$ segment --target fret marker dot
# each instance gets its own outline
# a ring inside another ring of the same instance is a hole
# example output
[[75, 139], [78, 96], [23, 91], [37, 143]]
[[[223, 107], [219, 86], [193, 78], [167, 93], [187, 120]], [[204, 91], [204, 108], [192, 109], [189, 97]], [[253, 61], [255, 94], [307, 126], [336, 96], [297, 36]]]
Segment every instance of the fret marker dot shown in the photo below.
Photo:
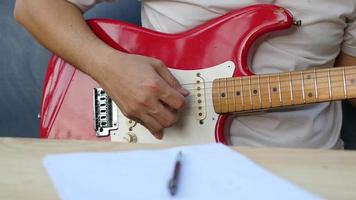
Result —
[[225, 97], [227, 95], [225, 93], [221, 93], [221, 97]]
[[259, 92], [257, 90], [253, 90], [253, 94], [257, 95], [256, 94]]
[[313, 94], [312, 93], [308, 93], [308, 97], [313, 97]]
[[237, 91], [236, 94], [236, 96], [240, 96], [240, 91]]
[[277, 88], [273, 88], [273, 92], [277, 92]]

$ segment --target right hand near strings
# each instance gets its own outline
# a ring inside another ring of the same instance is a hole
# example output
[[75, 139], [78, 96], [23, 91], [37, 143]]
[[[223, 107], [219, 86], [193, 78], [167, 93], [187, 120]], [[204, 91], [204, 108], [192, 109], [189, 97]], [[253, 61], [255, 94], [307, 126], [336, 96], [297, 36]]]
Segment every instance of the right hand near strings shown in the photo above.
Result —
[[189, 93], [186, 89], [185, 90], [170, 72], [163, 62], [157, 59], [138, 55], [129, 54], [118, 52], [114, 52], [97, 68], [96, 72], [91, 74], [99, 83], [112, 99], [118, 106], [123, 114], [128, 118], [137, 121], [147, 128], [157, 139], [162, 139], [163, 135], [163, 129], [170, 127], [177, 121], [178, 111], [184, 107], [186, 99], [185, 98]]

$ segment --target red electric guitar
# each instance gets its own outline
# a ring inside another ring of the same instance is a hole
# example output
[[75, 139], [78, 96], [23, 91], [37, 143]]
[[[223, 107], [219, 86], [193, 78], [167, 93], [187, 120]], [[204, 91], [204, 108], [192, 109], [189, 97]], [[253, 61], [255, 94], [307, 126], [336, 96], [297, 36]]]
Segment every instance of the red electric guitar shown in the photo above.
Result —
[[180, 121], [173, 127], [165, 130], [164, 140], [157, 140], [142, 126], [134, 121], [127, 119], [95, 81], [57, 56], [53, 56], [48, 66], [43, 93], [41, 116], [41, 138], [50, 138], [98, 140], [107, 140], [134, 143], [203, 143], [218, 142], [229, 144], [229, 130], [232, 117], [229, 113], [250, 112], [269, 109], [356, 97], [355, 74], [355, 67], [332, 69], [326, 69], [259, 75], [254, 75], [249, 70], [247, 63], [248, 52], [254, 41], [265, 33], [290, 28], [294, 22], [290, 13], [285, 9], [272, 5], [255, 5], [229, 13], [183, 33], [173, 34], [168, 34], [157, 32], [122, 22], [106, 19], [97, 19], [89, 20], [88, 24], [97, 36], [112, 47], [120, 51], [158, 58], [164, 62], [184, 87], [191, 91], [186, 108], [181, 113]]

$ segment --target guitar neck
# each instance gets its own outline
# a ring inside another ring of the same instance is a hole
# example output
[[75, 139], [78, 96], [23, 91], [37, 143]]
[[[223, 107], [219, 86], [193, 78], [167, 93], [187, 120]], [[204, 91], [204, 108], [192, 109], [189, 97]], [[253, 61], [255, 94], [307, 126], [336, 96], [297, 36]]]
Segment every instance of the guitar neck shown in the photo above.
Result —
[[213, 102], [215, 112], [219, 114], [237, 112], [250, 112], [269, 109], [322, 102], [346, 99], [352, 98], [356, 98], [356, 66], [343, 67], [320, 69], [292, 72], [268, 74], [240, 77], [217, 79], [213, 81]]

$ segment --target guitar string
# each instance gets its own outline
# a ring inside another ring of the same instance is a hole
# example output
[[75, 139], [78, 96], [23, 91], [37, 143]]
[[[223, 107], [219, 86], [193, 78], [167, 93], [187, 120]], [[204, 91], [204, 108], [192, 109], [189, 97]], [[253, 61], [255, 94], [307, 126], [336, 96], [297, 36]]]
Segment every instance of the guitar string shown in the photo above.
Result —
[[[291, 72], [291, 76], [298, 76], [297, 80], [292, 78], [291, 80], [299, 81], [303, 80], [303, 79], [298, 77], [302, 75], [306, 76], [310, 75], [313, 77], [309, 79], [314, 79], [314, 74], [327, 73], [325, 76], [318, 76], [317, 74], [317, 79], [322, 78], [326, 78], [330, 77], [331, 78], [341, 76], [343, 75], [341, 71], [347, 70], [352, 71], [349, 69], [353, 69], [352, 73], [348, 73], [344, 76], [348, 76], [356, 74], [356, 68], [350, 67], [345, 67], [341, 68], [337, 67], [339, 68], [329, 68], [324, 70], [324, 69], [317, 70], [315, 73], [312, 71]], [[289, 72], [281, 72], [278, 76], [278, 73], [264, 74], [248, 76], [232, 77], [226, 77], [227, 80], [231, 80], [250, 79], [258, 79], [259, 76], [260, 78], [261, 79], [270, 77], [272, 78], [276, 78], [279, 76], [284, 79], [287, 75], [289, 78]], [[180, 84], [183, 86], [194, 86], [198, 83], [195, 82], [194, 83], [190, 83]], [[224, 81], [225, 78], [216, 78], [215, 81], [220, 80]], [[215, 82], [213, 81], [205, 81], [204, 83], [206, 84]], [[333, 74], [331, 73], [336, 73], [334, 72], [340, 72], [341, 74]], [[269, 82], [272, 83], [278, 83], [278, 81], [274, 81], [276, 82]], [[286, 80], [287, 83], [290, 80]], [[330, 73], [330, 76], [327, 74]], [[304, 79], [304, 80], [307, 80], [307, 78]]]
[[[293, 81], [293, 89], [292, 87], [293, 92], [309, 92], [306, 90], [298, 89], [294, 89], [296, 85], [298, 86], [302, 84], [302, 80], [307, 81], [315, 81], [314, 77], [315, 73], [313, 71], [303, 72], [304, 77], [305, 76], [311, 75], [312, 77], [308, 79], [306, 78], [293, 79], [293, 75], [302, 75], [302, 72], [292, 72], [291, 75], [292, 79], [285, 78], [289, 80], [275, 81], [261, 81], [264, 78], [268, 78], [268, 76], [277, 78], [278, 74], [262, 75], [247, 76], [239, 77], [230, 77], [225, 80], [222, 77], [221, 82], [229, 81], [234, 82], [234, 80], [238, 82], [243, 81], [243, 86], [241, 94], [245, 91], [249, 91], [254, 89], [258, 91], [258, 93], [252, 96], [257, 97], [260, 95], [265, 97], [266, 95], [271, 94], [287, 96], [289, 97], [289, 95], [283, 95], [283, 90], [288, 89], [286, 90], [289, 94], [290, 90], [290, 85], [286, 86], [282, 86], [279, 92], [271, 92], [268, 90], [274, 88], [274, 87], [263, 89], [258, 89], [249, 86], [258, 86], [258, 84], [250, 84], [244, 83], [250, 80], [256, 79], [260, 76], [260, 83], [259, 85], [268, 84], [275, 84], [290, 83], [290, 81]], [[345, 80], [340, 80], [332, 81], [333, 78], [337, 77], [341, 77], [343, 78], [343, 74], [330, 74], [343, 68], [330, 68], [322, 71], [316, 71], [316, 75], [322, 72], [331, 73], [324, 76], [316, 76], [316, 79], [326, 78], [326, 81], [317, 81], [317, 85], [324, 85], [322, 86], [317, 86], [316, 89], [318, 90], [327, 89], [331, 89], [335, 90], [344, 89]], [[283, 105], [281, 105], [264, 107], [259, 100], [257, 106], [249, 101], [246, 101], [246, 103], [241, 103], [241, 112], [245, 112], [264, 109], [272, 109], [278, 107], [284, 107], [283, 102], [277, 101]], [[197, 99], [194, 95], [189, 95], [193, 98], [189, 98], [187, 104], [193, 104], [189, 108], [196, 109], [200, 107], [205, 109], [209, 107], [213, 107], [213, 103], [208, 103], [203, 106], [198, 104]], [[209, 95], [209, 97], [204, 99], [205, 101], [212, 102], [213, 98], [213, 92], [205, 92], [213, 87], [208, 87], [200, 89], [204, 91], [205, 96]], [[240, 85], [233, 85], [227, 87], [223, 86], [219, 88], [221, 88], [229, 94], [229, 88], [240, 88]], [[295, 104], [291, 103], [285, 107], [296, 105], [304, 105], [303, 98], [301, 103]], [[320, 101], [316, 100], [317, 97], [312, 96], [315, 98], [308, 98], [308, 100], [313, 99], [317, 101], [311, 103], [325, 102], [324, 100]], [[332, 101], [333, 95], [332, 93], [325, 101]], [[344, 76], [348, 77], [356, 74], [356, 73], [349, 73]], [[350, 80], [347, 80], [345, 87], [351, 86], [349, 85]], [[249, 99], [250, 95], [244, 95], [246, 100]], [[181, 84], [184, 85], [196, 85], [196, 83], [191, 83], [189, 84]], [[235, 94], [233, 98], [242, 98], [242, 95], [237, 97]], [[315, 91], [314, 82], [313, 85], [312, 90]], [[332, 85], [331, 84], [329, 88], [329, 77]], [[191, 91], [198, 90], [195, 88], [189, 90]], [[301, 81], [300, 83], [296, 84], [295, 81]], [[283, 74], [289, 76], [289, 73], [285, 73]], [[212, 82], [204, 82], [204, 84], [210, 83]], [[331, 86], [338, 84], [340, 86]], [[274, 103], [268, 101], [271, 105]], [[215, 95], [219, 92], [214, 92]], [[194, 110], [195, 114], [198, 111]], [[231, 105], [229, 101], [226, 102]], [[355, 85], [353, 82], [351, 85]], [[250, 109], [244, 109], [245, 107]], [[345, 70], [348, 68], [346, 66]], [[295, 97], [298, 95], [294, 95]]]
[[[256, 83], [258, 82], [258, 77], [251, 78], [251, 82], [254, 81], [255, 83], [250, 84], [249, 81], [250, 78], [247, 77], [242, 79], [238, 78], [232, 78], [234, 79], [228, 78], [227, 80], [221, 79], [220, 83], [225, 83], [231, 82], [233, 85], [230, 87], [236, 86], [234, 87], [239, 86], [241, 81], [243, 81], [243, 85], [245, 86], [254, 85], [259, 86], [257, 85], [270, 84], [280, 84], [278, 83], [284, 84], [288, 84], [292, 81], [294, 86], [295, 85], [296, 85], [295, 81], [300, 82], [305, 81], [303, 82], [309, 81], [313, 81], [314, 83], [315, 79], [315, 78], [306, 79], [299, 78], [301, 79], [293, 79], [283, 80], [277, 81], [279, 80], [273, 81], [262, 81], [262, 79], [267, 78], [268, 80], [268, 77], [260, 77], [260, 84]], [[318, 80], [317, 80], [317, 84], [319, 85], [324, 84], [329, 82], [329, 77], [330, 77], [330, 81], [333, 83], [344, 82], [343, 78], [341, 76], [343, 75], [337, 75], [333, 76], [330, 75], [330, 76], [320, 76], [316, 78], [317, 79], [327, 79], [322, 81]], [[356, 75], [353, 79], [349, 77], [356, 74], [356, 73], [355, 73], [344, 75], [348, 78], [344, 80], [349, 84], [355, 84], [352, 82], [356, 82]], [[185, 87], [185, 89], [193, 91], [196, 90], [198, 83], [193, 83], [189, 84], [185, 84], [194, 87]], [[202, 82], [202, 84], [212, 84], [212, 82]], [[343, 79], [341, 81], [337, 79], [335, 82], [335, 78], [339, 78]], [[214, 87], [206, 87], [206, 89], [210, 89]], [[272, 77], [270, 78], [274, 78], [278, 79], [277, 77]], [[223, 88], [225, 87], [221, 87], [219, 88]], [[216, 81], [218, 81], [217, 78]]]
[[[283, 105], [284, 102], [277, 101], [278, 105], [272, 105], [276, 102], [269, 102], [268, 100], [268, 106], [264, 106], [258, 101], [257, 105], [248, 101], [244, 103], [239, 104], [241, 109], [239, 109], [222, 113], [221, 114], [235, 113], [250, 112], [255, 112], [261, 110], [268, 110], [298, 106], [302, 106], [308, 104], [313, 104], [332, 101], [335, 101], [331, 95], [331, 99], [329, 98], [320, 101], [315, 98], [309, 98], [310, 102], [303, 102], [303, 99], [299, 99], [301, 100], [299, 103], [294, 100], [293, 104], [292, 102], [287, 105]], [[216, 112], [214, 108], [213, 99], [214, 98], [205, 98], [205, 102], [211, 102], [209, 103], [204, 103], [204, 105], [198, 105], [198, 104], [195, 97], [194, 96], [190, 96], [187, 101], [187, 105], [193, 105], [191, 106], [185, 106], [190, 108], [192, 109], [186, 110], [186, 108], [183, 112], [187, 116], [196, 116], [200, 112], [204, 114], [208, 108], [214, 109], [214, 112]], [[343, 88], [343, 85], [338, 87], [334, 87], [334, 90], [335, 89]], [[232, 104], [232, 106], [237, 108], [237, 104], [235, 107], [235, 103]], [[303, 90], [293, 90], [293, 91], [297, 92]], [[201, 110], [197, 109], [201, 106]], [[264, 95], [268, 94], [268, 92], [267, 91]], [[227, 102], [230, 106], [229, 101]], [[250, 98], [246, 98], [246, 100], [248, 99]], [[258, 96], [258, 93], [257, 95], [254, 96]], [[324, 87], [327, 88], [329, 87]], [[335, 99], [338, 100], [340, 99]]]
[[[282, 81], [261, 81], [260, 79], [260, 84], [256, 83], [253, 84], [245, 83], [249, 81], [244, 80], [242, 86], [243, 84], [243, 91], [247, 90], [249, 91], [250, 90], [246, 88], [251, 88], [252, 90], [254, 89], [258, 91], [258, 86], [270, 84], [271, 85], [277, 84], [276, 85], [275, 87], [271, 87], [271, 89], [276, 88], [279, 90], [279, 88], [278, 84], [281, 84], [281, 91], [285, 90], [287, 87], [289, 91], [290, 89], [290, 83], [292, 80], [292, 86], [294, 89], [297, 85], [298, 86], [302, 85], [302, 79], [296, 80], [298, 79], [291, 79], [291, 81], [290, 80]], [[228, 86], [212, 87], [201, 87], [198, 89], [197, 87], [191, 88], [184, 88], [191, 92], [201, 91], [204, 90], [209, 91], [213, 91], [210, 89], [216, 88], [217, 90], [222, 89], [219, 91], [229, 91], [227, 90], [233, 88], [237, 89], [241, 89], [240, 79], [239, 81], [238, 79], [236, 84], [232, 83], [233, 84]], [[310, 86], [313, 88], [311, 89], [317, 88], [318, 90], [325, 89], [329, 88], [329, 80], [322, 81], [318, 80], [316, 84], [317, 84], [317, 87], [315, 87], [315, 79], [307, 79], [309, 80], [304, 80], [304, 86]], [[331, 79], [335, 77], [330, 77], [330, 83], [331, 83], [330, 87], [331, 89], [336, 87], [335, 85], [343, 84], [341, 85], [344, 86], [344, 82], [346, 87], [349, 87], [356, 86], [356, 76], [355, 79], [347, 80], [333, 80]], [[203, 92], [206, 94], [212, 94], [212, 92]], [[312, 83], [306, 83], [306, 81], [310, 81]], [[319, 77], [316, 79], [320, 79], [324, 77]], [[224, 79], [221, 83], [225, 83]]]
[[[270, 95], [268, 94], [275, 95], [273, 94], [278, 95], [280, 94], [284, 96], [291, 96], [290, 94], [291, 92], [290, 87], [281, 87], [281, 91], [278, 91], [279, 89], [278, 87], [271, 87], [270, 89], [272, 90], [275, 88], [277, 88], [277, 91], [270, 91], [269, 93], [269, 88], [260, 88], [260, 90], [251, 88], [251, 91], [248, 87], [246, 89], [244, 85], [243, 91], [237, 91], [240, 92], [240, 95], [236, 95], [236, 91], [233, 96], [243, 97], [249, 97], [250, 95], [246, 94], [242, 95], [242, 92], [243, 93], [256, 90], [258, 92], [254, 94], [251, 95], [253, 96], [259, 96], [259, 92], [262, 96]], [[340, 90], [339, 92], [344, 94], [344, 88], [343, 81], [337, 81], [339, 82], [335, 82], [332, 84], [338, 83], [342, 83], [337, 86], [333, 86], [329, 87], [328, 86], [324, 87], [317, 87], [318, 90], [328, 89], [327, 92], [329, 96], [329, 88], [333, 89], [332, 90], [332, 93], [335, 93], [334, 90]], [[300, 88], [298, 89], [292, 88], [292, 91], [295, 92], [302, 94], [303, 92], [308, 93], [312, 93], [317, 90], [315, 90], [314, 85], [313, 87], [304, 89]], [[215, 92], [204, 92], [205, 95], [211, 95], [213, 94], [218, 95], [217, 98], [220, 98], [218, 97], [223, 93]], [[349, 92], [351, 88], [347, 88], [351, 85], [346, 85], [347, 93], [348, 92]], [[227, 92], [223, 92], [228, 95], [232, 93], [231, 91], [225, 90]], [[219, 87], [224, 89], [228, 87]], [[193, 94], [189, 96], [196, 96]], [[292, 95], [295, 96], [299, 96], [297, 95]], [[205, 99], [209, 99], [209, 98], [205, 98]], [[233, 85], [232, 87], [229, 88], [233, 88]], [[356, 86], [356, 84], [353, 85]], [[200, 94], [203, 95], [203, 93]], [[210, 99], [214, 99], [212, 98], [210, 98]], [[284, 95], [287, 94], [289, 95]], [[227, 97], [222, 97], [225, 98]]]
[[[234, 111], [229, 111], [224, 114], [231, 113], [252, 112], [260, 110], [265, 110], [283, 108], [285, 107], [300, 106], [308, 104], [313, 104], [326, 102], [340, 100], [338, 99], [334, 99], [330, 98], [323, 100], [316, 100], [316, 98], [309, 98], [310, 102], [309, 101], [304, 103], [302, 98], [301, 100], [298, 104], [298, 102], [294, 100], [294, 103], [290, 103], [286, 105], [282, 105], [286, 103], [287, 102], [280, 102], [278, 98], [277, 104], [278, 103], [277, 105], [272, 105], [276, 103], [271, 101], [271, 105], [269, 101], [268, 102], [268, 106], [264, 106], [258, 101], [257, 105], [248, 101], [247, 102], [243, 104], [239, 104], [241, 109], [238, 109]], [[193, 105], [188, 107], [192, 109], [190, 109], [184, 113], [189, 116], [196, 116], [199, 112], [198, 108], [201, 107], [201, 111], [203, 114], [205, 109], [205, 112], [207, 108], [211, 108], [215, 111], [213, 102], [212, 101], [213, 98], [205, 98], [206, 102], [210, 102], [211, 103], [206, 103], [203, 105], [198, 105], [198, 104], [195, 97], [192, 97], [187, 100], [187, 105]], [[235, 106], [234, 102], [233, 103], [228, 105], [233, 105], [234, 108]], [[343, 88], [343, 86], [341, 86], [337, 88]], [[248, 99], [250, 98], [245, 98]]]

